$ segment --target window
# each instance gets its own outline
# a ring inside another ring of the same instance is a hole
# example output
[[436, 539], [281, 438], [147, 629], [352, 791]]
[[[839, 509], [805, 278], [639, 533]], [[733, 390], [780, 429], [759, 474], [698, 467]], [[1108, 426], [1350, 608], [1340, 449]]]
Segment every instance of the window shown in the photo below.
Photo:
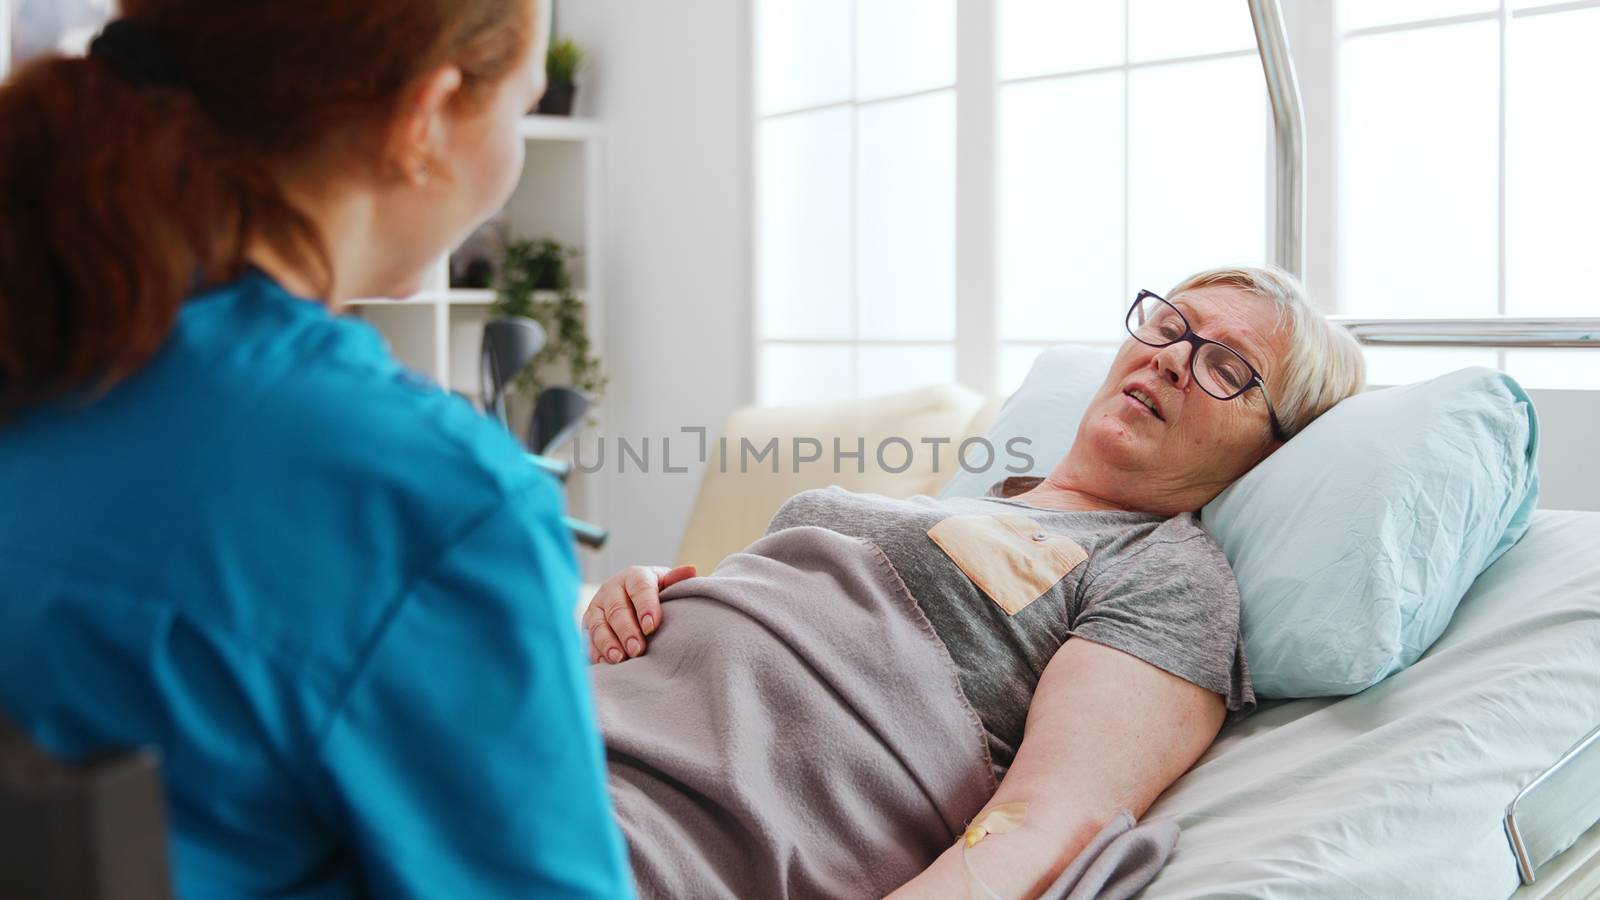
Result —
[[955, 380], [955, 0], [763, 0], [757, 4], [758, 86], [757, 185], [757, 338], [758, 398], [767, 404], [826, 400]]
[[[1535, 4], [1520, 0], [1344, 0], [1340, 12], [1343, 101], [1340, 116], [1340, 188], [1345, 201], [1338, 230], [1342, 312], [1376, 316], [1592, 316], [1600, 313], [1593, 286], [1600, 282], [1600, 232], [1592, 211], [1600, 204], [1600, 171], [1593, 163], [1593, 148], [1600, 143], [1600, 120], [1588, 112], [1594, 85], [1600, 84], [1600, 3]], [[1369, 350], [1373, 382], [1388, 383], [1424, 377], [1464, 365], [1502, 366], [1529, 387], [1600, 388], [1600, 354], [1582, 351], [1489, 350]]]
[[[1138, 288], [1162, 291], [1197, 268], [1271, 259], [1272, 127], [1248, 9], [1243, 0], [960, 0], [760, 0], [757, 5], [757, 335], [761, 402], [834, 399], [961, 379], [982, 393], [1014, 389], [1040, 348], [1061, 342], [1120, 343], [1122, 313]], [[1363, 317], [1599, 316], [1600, 168], [1590, 159], [1600, 140], [1600, 120], [1583, 109], [1600, 77], [1600, 1], [1483, 0], [1283, 0], [1302, 82], [1325, 88], [1305, 104], [1312, 170], [1308, 260], [1325, 260], [1312, 292], [1329, 311]], [[1368, 351], [1373, 383], [1413, 380], [1465, 365], [1498, 365], [1533, 387], [1600, 388], [1600, 352], [1382, 349]]]
[[1041, 348], [1062, 342], [1121, 343], [1125, 311], [1139, 288], [1164, 293], [1182, 277], [1223, 260], [1256, 265], [1267, 259], [1266, 177], [1270, 119], [1248, 8], [1238, 0], [999, 0], [998, 177], [997, 247], [1000, 389], [1014, 390]]

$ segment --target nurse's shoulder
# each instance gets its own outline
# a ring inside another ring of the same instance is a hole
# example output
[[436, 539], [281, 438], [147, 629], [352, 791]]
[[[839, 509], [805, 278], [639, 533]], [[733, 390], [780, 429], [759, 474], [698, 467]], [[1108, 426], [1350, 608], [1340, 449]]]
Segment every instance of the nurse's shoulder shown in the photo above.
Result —
[[[216, 420], [205, 424], [211, 446], [191, 463], [216, 468], [207, 491], [228, 544], [215, 550], [245, 557], [250, 571], [276, 571], [284, 581], [279, 597], [302, 597], [304, 608], [283, 621], [303, 636], [308, 617], [327, 619], [331, 602], [362, 621], [343, 622], [345, 637], [354, 637], [467, 534], [490, 517], [511, 515], [535, 525], [559, 520], [563, 502], [556, 481], [527, 463], [519, 444], [500, 426], [430, 380], [397, 364], [377, 332], [361, 320], [331, 314], [320, 304], [292, 296], [263, 275], [255, 274], [186, 304], [169, 347], [156, 362], [156, 377], [202, 378], [190, 406], [216, 411]], [[170, 360], [173, 372], [158, 371]]]

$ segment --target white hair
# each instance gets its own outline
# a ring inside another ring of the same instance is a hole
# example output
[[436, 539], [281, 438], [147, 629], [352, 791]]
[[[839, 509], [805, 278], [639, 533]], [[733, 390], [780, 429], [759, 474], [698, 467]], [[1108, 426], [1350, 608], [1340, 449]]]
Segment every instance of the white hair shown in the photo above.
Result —
[[1360, 347], [1346, 329], [1335, 324], [1312, 305], [1302, 284], [1289, 273], [1274, 267], [1223, 267], [1200, 272], [1185, 278], [1167, 294], [1171, 300], [1186, 292], [1213, 286], [1234, 287], [1260, 299], [1273, 303], [1278, 333], [1287, 330], [1287, 345], [1272, 392], [1272, 404], [1286, 436], [1290, 438], [1338, 402], [1363, 390], [1365, 383], [1365, 363]]

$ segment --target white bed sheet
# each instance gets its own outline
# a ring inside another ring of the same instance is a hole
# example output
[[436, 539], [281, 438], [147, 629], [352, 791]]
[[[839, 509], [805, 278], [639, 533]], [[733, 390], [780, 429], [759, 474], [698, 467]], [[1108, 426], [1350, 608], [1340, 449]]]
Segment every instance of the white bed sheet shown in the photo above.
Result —
[[1501, 821], [1506, 805], [1522, 786], [1600, 722], [1600, 513], [1540, 511], [1523, 540], [1477, 580], [1440, 640], [1412, 667], [1353, 697], [1267, 703], [1255, 714], [1225, 729], [1201, 761], [1154, 804], [1145, 817], [1172, 816], [1183, 829], [1176, 849], [1155, 881], [1140, 895], [1145, 900], [1194, 897], [1507, 898], [1520, 884]]

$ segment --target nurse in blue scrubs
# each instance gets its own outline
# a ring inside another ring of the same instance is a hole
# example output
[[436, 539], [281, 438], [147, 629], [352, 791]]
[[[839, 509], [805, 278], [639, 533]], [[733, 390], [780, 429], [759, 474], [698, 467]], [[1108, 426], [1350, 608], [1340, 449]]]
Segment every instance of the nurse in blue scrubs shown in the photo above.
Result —
[[578, 578], [558, 488], [495, 423], [396, 363], [374, 331], [335, 312], [343, 300], [413, 293], [431, 264], [508, 198], [523, 162], [517, 122], [541, 94], [549, 15], [536, 0], [272, 0], [130, 0], [87, 57], [38, 60], [0, 87], [0, 710], [46, 750], [68, 761], [117, 748], [157, 745], [164, 756], [175, 886], [180, 897], [617, 897], [632, 893], [620, 838], [612, 820], [574, 606]]

